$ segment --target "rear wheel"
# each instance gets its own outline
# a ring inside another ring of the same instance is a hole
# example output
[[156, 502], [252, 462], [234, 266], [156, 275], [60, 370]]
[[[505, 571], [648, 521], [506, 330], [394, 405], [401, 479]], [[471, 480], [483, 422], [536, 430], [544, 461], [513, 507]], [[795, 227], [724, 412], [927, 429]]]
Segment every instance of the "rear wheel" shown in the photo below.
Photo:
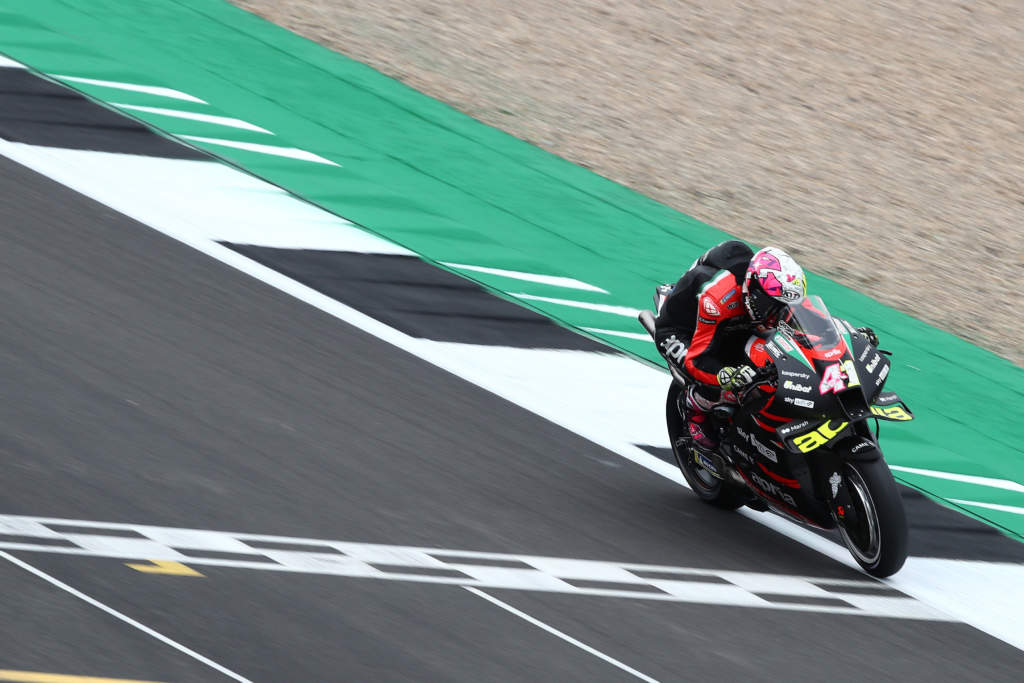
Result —
[[673, 382], [669, 389], [666, 404], [666, 422], [674, 456], [683, 475], [690, 487], [702, 501], [719, 508], [730, 510], [734, 510], [744, 505], [749, 498], [746, 492], [716, 477], [702, 467], [697, 465], [685, 444], [685, 439], [681, 439], [685, 433], [685, 423], [678, 411], [677, 402], [681, 389], [678, 383]]
[[896, 483], [883, 458], [868, 461], [852, 461], [845, 464], [844, 476], [855, 512], [844, 520], [838, 520], [840, 533], [846, 546], [861, 567], [871, 575], [881, 578], [894, 574], [902, 567], [907, 557], [908, 531], [905, 513]]

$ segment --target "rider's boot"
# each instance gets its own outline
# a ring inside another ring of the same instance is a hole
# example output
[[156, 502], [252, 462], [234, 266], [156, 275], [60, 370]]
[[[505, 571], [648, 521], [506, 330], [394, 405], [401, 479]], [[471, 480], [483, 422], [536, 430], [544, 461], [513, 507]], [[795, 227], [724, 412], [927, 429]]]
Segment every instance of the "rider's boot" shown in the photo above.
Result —
[[710, 413], [715, 401], [703, 395], [702, 388], [691, 384], [680, 397], [679, 405], [682, 415], [686, 421], [689, 434], [695, 445], [706, 451], [713, 451], [718, 447], [717, 428]]

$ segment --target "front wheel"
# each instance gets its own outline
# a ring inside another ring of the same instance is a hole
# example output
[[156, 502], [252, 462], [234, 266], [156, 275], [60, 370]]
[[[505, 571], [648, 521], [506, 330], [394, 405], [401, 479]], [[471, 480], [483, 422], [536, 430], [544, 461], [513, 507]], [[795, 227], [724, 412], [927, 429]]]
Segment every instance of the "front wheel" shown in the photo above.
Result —
[[896, 573], [904, 564], [908, 551], [908, 531], [906, 517], [897, 485], [883, 458], [868, 461], [853, 461], [845, 463], [844, 476], [852, 504], [855, 509], [853, 514], [838, 520], [840, 533], [846, 546], [860, 566], [872, 576], [883, 578]]

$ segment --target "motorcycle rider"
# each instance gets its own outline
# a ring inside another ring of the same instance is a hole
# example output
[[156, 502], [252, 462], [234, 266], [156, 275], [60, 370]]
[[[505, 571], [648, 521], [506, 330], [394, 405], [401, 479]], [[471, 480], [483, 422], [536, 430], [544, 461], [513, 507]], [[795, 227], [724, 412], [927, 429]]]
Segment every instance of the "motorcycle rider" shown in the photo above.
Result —
[[[736, 392], [754, 379], [756, 373], [749, 363], [746, 346], [753, 333], [764, 334], [778, 323], [779, 314], [791, 303], [797, 303], [806, 296], [806, 278], [801, 267], [782, 249], [768, 246], [755, 253], [743, 242], [728, 239], [702, 255], [679, 280], [664, 301], [657, 318], [655, 340], [662, 355], [693, 380], [680, 395], [680, 412], [686, 419], [690, 435], [697, 446], [711, 451], [718, 446], [716, 432], [709, 420], [711, 407], [721, 401], [734, 401]], [[878, 340], [870, 328], [859, 328], [874, 345]]]

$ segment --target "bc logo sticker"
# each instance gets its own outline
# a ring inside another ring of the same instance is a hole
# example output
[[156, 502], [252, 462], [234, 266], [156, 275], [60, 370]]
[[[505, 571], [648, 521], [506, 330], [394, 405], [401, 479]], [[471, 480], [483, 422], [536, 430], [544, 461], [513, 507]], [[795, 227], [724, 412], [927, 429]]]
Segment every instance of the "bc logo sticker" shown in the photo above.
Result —
[[913, 416], [911, 415], [899, 405], [883, 406], [872, 405], [871, 410], [872, 414], [883, 419], [895, 421], [906, 421], [913, 420]]
[[849, 423], [844, 421], [839, 423], [836, 427], [832, 427], [832, 421], [828, 421], [821, 425], [814, 431], [798, 436], [793, 439], [793, 443], [802, 453], [806, 453], [816, 449], [824, 445], [844, 430]]

